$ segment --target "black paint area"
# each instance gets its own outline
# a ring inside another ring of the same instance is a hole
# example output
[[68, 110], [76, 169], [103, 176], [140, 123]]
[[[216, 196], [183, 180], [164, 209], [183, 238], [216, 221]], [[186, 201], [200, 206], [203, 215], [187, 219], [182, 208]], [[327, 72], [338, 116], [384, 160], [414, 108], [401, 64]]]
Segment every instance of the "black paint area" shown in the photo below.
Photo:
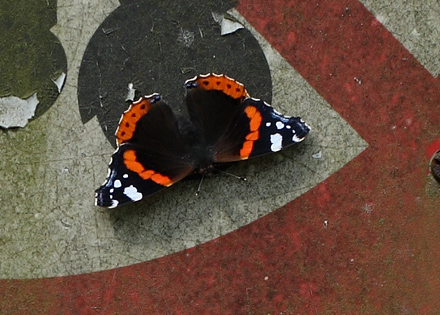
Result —
[[245, 84], [251, 96], [271, 102], [272, 84], [268, 65], [264, 55], [257, 41], [247, 29], [242, 29], [232, 34], [221, 36], [219, 24], [212, 18], [212, 13], [225, 13], [236, 4], [232, 1], [210, 1], [170, 0], [166, 1], [149, 0], [145, 1], [121, 1], [121, 6], [109, 15], [96, 31], [86, 49], [79, 73], [78, 88], [79, 107], [84, 124], [96, 115], [107, 138], [115, 146], [114, 134], [122, 113], [128, 106], [125, 102], [128, 84], [133, 82], [134, 88], [146, 95], [156, 92], [161, 94], [163, 98], [177, 113], [182, 112], [185, 94], [184, 81], [197, 75], [208, 73], [223, 73]]

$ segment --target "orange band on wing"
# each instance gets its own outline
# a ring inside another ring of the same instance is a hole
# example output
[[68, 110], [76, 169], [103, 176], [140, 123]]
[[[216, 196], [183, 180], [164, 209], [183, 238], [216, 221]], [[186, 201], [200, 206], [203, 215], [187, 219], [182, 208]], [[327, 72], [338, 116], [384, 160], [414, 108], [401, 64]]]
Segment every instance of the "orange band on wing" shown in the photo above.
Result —
[[259, 131], [257, 130], [255, 131], [254, 131], [250, 133], [246, 136], [246, 140], [248, 140], [255, 141], [259, 139]]
[[253, 147], [253, 145], [254, 141], [245, 141], [243, 145], [243, 146], [240, 151], [240, 155], [241, 159], [248, 159], [252, 151]]
[[249, 97], [249, 95], [244, 86], [244, 85], [235, 80], [224, 75], [210, 74], [206, 76], [200, 76], [195, 79], [201, 89], [210, 90], [217, 90], [221, 91], [231, 97], [235, 99]]
[[154, 173], [156, 174], [152, 175], [150, 179], [159, 184], [163, 186], [169, 186], [173, 184], [173, 183], [169, 177], [162, 175], [158, 173]]
[[262, 119], [261, 113], [258, 111], [256, 107], [252, 106], [248, 106], [245, 108], [245, 112], [250, 120], [250, 129], [251, 131], [255, 131], [259, 129], [261, 125]]
[[125, 166], [130, 170], [137, 173], [140, 177], [146, 180], [150, 179], [156, 183], [163, 186], [169, 186], [173, 184], [173, 181], [167, 176], [165, 176], [152, 170], [146, 170], [143, 165], [139, 162], [137, 160], [136, 154], [134, 150], [128, 150], [124, 152], [123, 157]]
[[246, 136], [246, 140], [243, 145], [240, 151], [240, 157], [243, 159], [248, 159], [252, 152], [254, 143], [256, 141], [259, 139], [259, 129], [261, 125], [262, 121], [262, 117], [260, 113], [255, 106], [248, 106], [245, 108], [245, 112], [248, 117], [250, 121], [249, 123], [251, 132]]
[[135, 128], [136, 124], [142, 116], [144, 116], [151, 108], [150, 98], [141, 98], [140, 100], [132, 104], [127, 111], [125, 111], [122, 117], [117, 130], [116, 135], [116, 139], [118, 146], [132, 138]]

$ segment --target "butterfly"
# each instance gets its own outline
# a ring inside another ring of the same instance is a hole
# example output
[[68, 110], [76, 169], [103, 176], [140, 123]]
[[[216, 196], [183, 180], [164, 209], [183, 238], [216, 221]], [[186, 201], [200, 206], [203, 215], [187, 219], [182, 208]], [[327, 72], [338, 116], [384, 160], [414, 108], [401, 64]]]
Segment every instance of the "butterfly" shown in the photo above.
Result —
[[200, 75], [186, 81], [184, 85], [187, 93], [185, 99], [188, 117], [177, 117], [172, 110], [157, 93], [142, 97], [132, 103], [122, 116], [116, 134], [117, 149], [112, 156], [106, 181], [95, 192], [96, 205], [111, 208], [139, 200], [174, 184], [194, 172], [204, 175], [213, 174], [215, 164], [245, 160], [279, 151], [303, 140], [310, 131], [310, 127], [299, 117], [284, 116], [262, 100], [251, 98], [243, 84], [225, 75], [211, 74]]

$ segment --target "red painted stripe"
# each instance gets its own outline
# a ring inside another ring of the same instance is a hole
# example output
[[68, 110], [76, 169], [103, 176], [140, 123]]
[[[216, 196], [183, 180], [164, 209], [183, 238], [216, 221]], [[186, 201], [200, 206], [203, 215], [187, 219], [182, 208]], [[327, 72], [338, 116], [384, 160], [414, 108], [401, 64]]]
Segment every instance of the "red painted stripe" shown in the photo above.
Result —
[[[303, 276], [296, 278], [305, 288], [310, 287], [310, 294], [294, 307], [295, 312], [315, 310], [318, 314], [329, 309], [339, 312], [358, 312], [360, 307], [375, 312], [389, 312], [393, 307], [412, 310], [417, 313], [438, 309], [440, 290], [440, 273], [434, 262], [439, 260], [438, 227], [440, 222], [437, 213], [440, 206], [438, 198], [433, 200], [425, 192], [427, 163], [426, 148], [439, 137], [440, 116], [438, 110], [440, 102], [439, 83], [374, 17], [362, 4], [356, 1], [272, 1], [269, 7], [264, 0], [241, 1], [238, 10], [328, 102], [336, 110], [342, 115], [371, 146], [363, 154], [315, 189], [291, 203], [283, 219], [290, 222], [289, 230], [302, 234], [303, 256], [295, 260], [308, 266]], [[335, 224], [333, 232], [324, 230], [320, 224], [325, 219]], [[302, 222], [312, 225], [307, 228], [302, 227]]]
[[[379, 145], [389, 143], [391, 139], [383, 139], [384, 135], [392, 133], [391, 126], [404, 127], [406, 120], [411, 121], [425, 119], [434, 123], [439, 121], [440, 115], [430, 116], [433, 106], [439, 102], [439, 83], [377, 20], [359, 1], [297, 1], [275, 0], [268, 7], [263, 0], [254, 0], [241, 2], [237, 9], [329, 103], [373, 146], [377, 140]], [[408, 132], [407, 128], [396, 128], [393, 133], [405, 139]], [[416, 136], [424, 130], [423, 126], [412, 126], [410, 132], [417, 132]], [[265, 6], [265, 10], [259, 9]]]

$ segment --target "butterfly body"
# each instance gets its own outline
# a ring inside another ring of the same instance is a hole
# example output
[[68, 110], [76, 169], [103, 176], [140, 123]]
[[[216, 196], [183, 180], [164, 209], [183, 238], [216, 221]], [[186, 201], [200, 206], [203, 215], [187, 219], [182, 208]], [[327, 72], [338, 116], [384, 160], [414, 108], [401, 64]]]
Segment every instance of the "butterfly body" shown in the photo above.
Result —
[[186, 104], [189, 118], [176, 117], [169, 106], [162, 101], [160, 95], [154, 94], [144, 97], [133, 103], [121, 118], [116, 135], [117, 147], [109, 166], [109, 174], [105, 182], [96, 192], [96, 205], [113, 208], [122, 204], [139, 200], [146, 196], [168, 187], [194, 172], [206, 175], [212, 174], [214, 164], [239, 161], [275, 152], [303, 140], [310, 129], [300, 118], [281, 115], [269, 105], [260, 100], [251, 98], [242, 84], [224, 75], [209, 74], [198, 76], [184, 83], [187, 89]]

